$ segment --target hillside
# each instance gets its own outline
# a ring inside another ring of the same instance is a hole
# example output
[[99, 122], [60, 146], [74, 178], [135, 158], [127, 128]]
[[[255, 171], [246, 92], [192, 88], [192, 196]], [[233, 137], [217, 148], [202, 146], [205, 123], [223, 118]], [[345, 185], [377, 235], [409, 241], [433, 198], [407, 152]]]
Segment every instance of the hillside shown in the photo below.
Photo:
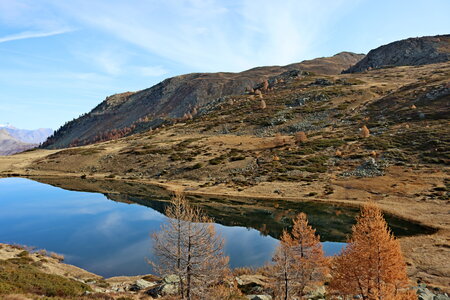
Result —
[[239, 73], [196, 73], [179, 76], [167, 79], [151, 88], [136, 92], [129, 92], [115, 95], [108, 97], [90, 112], [64, 125], [44, 144], [45, 148], [53, 149], [66, 147], [70, 145], [83, 145], [115, 138], [156, 127], [174, 119], [187, 117], [212, 101], [225, 96], [242, 94], [258, 86], [265, 80], [285, 72], [300, 70], [325, 74], [337, 74], [360, 60], [363, 55], [346, 52], [342, 52], [332, 57], [311, 60], [286, 66], [259, 67]]
[[433, 36], [417, 38], [411, 38], [394, 42], [377, 48], [371, 51], [360, 61], [345, 71], [343, 73], [349, 73], [362, 72], [371, 69], [396, 66], [410, 66], [430, 64], [435, 63], [450, 61], [450, 35], [439, 35], [437, 36]]
[[25, 143], [17, 139], [10, 135], [8, 131], [5, 129], [0, 129], [0, 155], [10, 155], [27, 150], [33, 148], [37, 146], [37, 144]]
[[[59, 150], [38, 150], [0, 159], [0, 175], [5, 176], [17, 175], [50, 178], [63, 176], [81, 178], [88, 186], [90, 179], [157, 184], [172, 190], [184, 189], [186, 193], [196, 195], [217, 195], [251, 198], [265, 198], [276, 202], [278, 198], [290, 201], [318, 201], [354, 205], [358, 205], [370, 199], [377, 202], [385, 211], [436, 229], [437, 234], [400, 239], [409, 267], [409, 273], [413, 278], [445, 288], [450, 280], [448, 253], [450, 225], [447, 211], [441, 208], [450, 201], [450, 184], [448, 177], [450, 158], [450, 132], [448, 128], [450, 113], [450, 62], [444, 63], [376, 69], [361, 73], [331, 75], [291, 72], [271, 78], [269, 87], [260, 95], [256, 92], [224, 97], [201, 108], [193, 118], [169, 123], [157, 129], [98, 144]], [[303, 131], [307, 137], [294, 140], [295, 134]], [[363, 125], [370, 130], [364, 135]]]

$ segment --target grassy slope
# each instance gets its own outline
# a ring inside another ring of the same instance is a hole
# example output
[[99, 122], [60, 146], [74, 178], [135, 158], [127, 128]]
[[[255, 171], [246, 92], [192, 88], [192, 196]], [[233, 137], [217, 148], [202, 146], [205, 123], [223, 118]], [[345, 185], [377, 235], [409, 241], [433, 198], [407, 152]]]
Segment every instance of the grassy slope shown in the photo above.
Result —
[[[239, 95], [228, 98], [192, 120], [114, 141], [83, 147], [54, 151], [39, 150], [0, 160], [0, 172], [6, 175], [15, 173], [25, 175], [66, 175], [160, 183], [170, 188], [186, 188], [190, 193], [225, 194], [254, 197], [285, 198], [293, 200], [310, 199], [356, 204], [372, 199], [378, 202], [382, 208], [393, 213], [440, 229], [437, 235], [404, 239], [402, 243], [407, 256], [411, 275], [439, 286], [449, 286], [450, 280], [448, 252], [450, 225], [448, 214], [442, 207], [449, 202], [449, 185], [448, 174], [450, 133], [448, 129], [449, 96], [438, 97], [449, 89], [450, 62], [417, 67], [400, 67], [375, 70], [363, 73], [329, 76], [313, 75], [284, 79], [262, 95], [268, 107], [261, 110], [259, 97], [252, 95]], [[387, 164], [384, 176], [370, 178], [342, 177], [341, 173], [353, 171], [370, 157]], [[308, 134], [308, 142], [298, 145], [294, 144], [293, 133], [301, 130]], [[371, 131], [370, 138], [361, 138], [359, 128], [365, 124]], [[318, 85], [316, 79], [327, 79], [332, 85]]]

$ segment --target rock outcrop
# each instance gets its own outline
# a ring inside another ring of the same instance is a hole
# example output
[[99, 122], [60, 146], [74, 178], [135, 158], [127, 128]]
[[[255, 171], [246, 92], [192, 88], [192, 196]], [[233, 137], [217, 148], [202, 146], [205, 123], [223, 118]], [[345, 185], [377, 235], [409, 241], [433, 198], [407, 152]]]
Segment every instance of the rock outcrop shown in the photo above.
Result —
[[432, 36], [416, 38], [411, 38], [394, 42], [377, 48], [372, 50], [360, 61], [353, 66], [343, 72], [344, 73], [351, 73], [362, 72], [367, 70], [393, 66], [412, 66], [436, 63], [445, 62], [450, 60], [450, 35], [440, 35], [436, 36]]

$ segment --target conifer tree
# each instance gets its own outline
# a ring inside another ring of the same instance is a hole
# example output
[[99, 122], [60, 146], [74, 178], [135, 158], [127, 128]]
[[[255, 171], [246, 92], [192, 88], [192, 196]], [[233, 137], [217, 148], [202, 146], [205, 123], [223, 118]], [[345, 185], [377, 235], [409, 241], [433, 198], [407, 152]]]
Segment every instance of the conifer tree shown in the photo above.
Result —
[[166, 223], [162, 225], [160, 231], [152, 235], [154, 252], [158, 258], [158, 262], [150, 262], [161, 275], [175, 274], [180, 278], [179, 295], [184, 299], [191, 299], [195, 295], [203, 295], [207, 294], [207, 290], [219, 281], [222, 277], [228, 273], [228, 257], [224, 257], [223, 248], [224, 242], [222, 238], [216, 234], [212, 220], [204, 215], [200, 209], [190, 206], [182, 194], [176, 194], [166, 210], [166, 214], [168, 218]]
[[361, 128], [361, 136], [364, 138], [366, 138], [370, 136], [370, 130], [366, 127], [368, 126], [364, 125]]
[[363, 206], [360, 216], [357, 217], [357, 224], [352, 227], [352, 234], [347, 246], [340, 255], [335, 258], [333, 263], [333, 267], [331, 287], [341, 295], [359, 295], [364, 299], [372, 300], [385, 299], [408, 299], [411, 293], [405, 289], [408, 287], [408, 280], [406, 272], [406, 266], [401, 251], [399, 242], [393, 236], [388, 227], [378, 206], [373, 203], [368, 203]]
[[262, 99], [261, 98], [260, 105], [261, 110], [262, 109], [266, 109], [267, 105], [266, 107], [266, 102]]
[[295, 134], [295, 142], [298, 143], [303, 143], [307, 142], [308, 139], [304, 131], [300, 131]]
[[280, 244], [273, 258], [274, 263], [273, 272], [276, 288], [276, 293], [279, 299], [290, 299], [293, 297], [300, 297], [304, 296], [306, 286], [311, 285], [322, 280], [327, 272], [327, 264], [319, 237], [315, 234], [315, 230], [308, 223], [306, 214], [300, 213], [293, 221], [293, 228], [290, 235], [286, 230], [282, 233]]

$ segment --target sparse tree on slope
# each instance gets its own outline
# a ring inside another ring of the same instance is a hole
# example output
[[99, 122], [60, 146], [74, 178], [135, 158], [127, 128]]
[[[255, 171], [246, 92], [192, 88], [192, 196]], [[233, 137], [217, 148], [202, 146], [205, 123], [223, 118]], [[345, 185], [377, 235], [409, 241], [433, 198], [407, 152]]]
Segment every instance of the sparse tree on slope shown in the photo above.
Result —
[[410, 292], [405, 289], [408, 287], [408, 280], [406, 272], [406, 266], [401, 251], [399, 242], [394, 237], [390, 231], [383, 217], [380, 209], [373, 203], [368, 203], [362, 208], [361, 213], [352, 229], [352, 235], [347, 246], [341, 254], [334, 259], [331, 287], [341, 295], [359, 295], [366, 299], [372, 300], [385, 299], [407, 299], [411, 296]]
[[167, 223], [163, 224], [160, 231], [152, 235], [154, 242], [154, 253], [159, 259], [158, 263], [151, 263], [160, 274], [175, 274], [179, 276], [180, 280], [180, 296], [184, 299], [191, 299], [195, 295], [204, 295], [209, 287], [218, 282], [228, 271], [228, 257], [225, 257], [223, 251], [223, 240], [220, 236], [216, 235], [212, 220], [204, 215], [200, 209], [190, 206], [182, 194], [178, 194], [173, 197], [170, 206], [165, 210], [168, 217]]

